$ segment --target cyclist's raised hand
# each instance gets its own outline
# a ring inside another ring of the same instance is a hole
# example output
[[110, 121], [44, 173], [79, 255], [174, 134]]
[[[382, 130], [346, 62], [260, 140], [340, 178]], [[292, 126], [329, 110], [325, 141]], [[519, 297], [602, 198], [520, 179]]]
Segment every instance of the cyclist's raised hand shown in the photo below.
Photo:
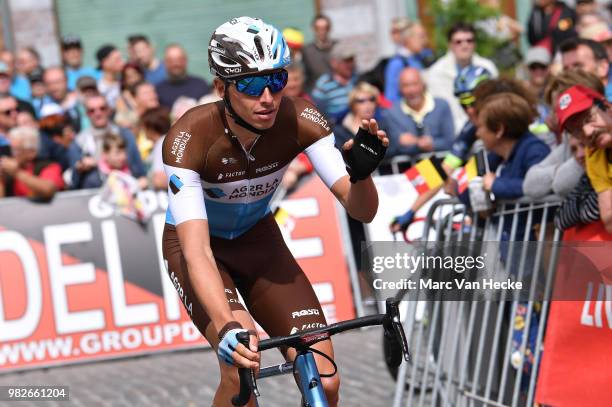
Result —
[[243, 332], [249, 332], [237, 322], [230, 322], [220, 331], [219, 336], [220, 340], [217, 351], [218, 355], [225, 363], [239, 367], [254, 369], [259, 369], [259, 355], [257, 352], [257, 339], [255, 335], [250, 334], [250, 344], [248, 349], [238, 341], [237, 334]]
[[389, 140], [386, 134], [383, 130], [379, 130], [377, 121], [374, 118], [369, 120], [362, 120], [362, 123], [355, 137], [347, 141], [342, 148], [342, 154], [347, 167], [351, 182], [355, 183], [360, 180], [366, 179], [377, 167], [380, 162], [384, 158], [386, 150], [389, 144]]

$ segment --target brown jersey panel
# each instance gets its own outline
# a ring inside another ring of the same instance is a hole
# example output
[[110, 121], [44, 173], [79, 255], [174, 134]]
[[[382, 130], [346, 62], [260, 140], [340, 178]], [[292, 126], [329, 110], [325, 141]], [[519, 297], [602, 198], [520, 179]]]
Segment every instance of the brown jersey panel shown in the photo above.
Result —
[[164, 164], [180, 168], [189, 169], [201, 173], [205, 165], [206, 154], [210, 146], [215, 139], [223, 134], [223, 128], [215, 125], [215, 121], [213, 117], [213, 113], [216, 109], [213, 104], [208, 104], [192, 108], [186, 113], [172, 126], [164, 140], [162, 151], [163, 160]]
[[293, 98], [295, 109], [295, 113], [292, 117], [296, 117], [298, 128], [297, 137], [298, 135], [298, 140], [303, 150], [320, 139], [332, 134], [331, 125], [327, 118], [310, 102], [302, 98]]

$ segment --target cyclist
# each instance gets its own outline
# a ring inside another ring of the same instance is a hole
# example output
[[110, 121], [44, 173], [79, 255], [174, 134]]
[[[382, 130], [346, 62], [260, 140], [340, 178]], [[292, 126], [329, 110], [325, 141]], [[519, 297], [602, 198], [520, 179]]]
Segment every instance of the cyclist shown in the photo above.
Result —
[[[304, 99], [284, 97], [282, 91], [287, 82], [286, 66], [290, 63], [289, 49], [279, 30], [257, 18], [239, 17], [220, 25], [212, 35], [208, 49], [210, 70], [215, 75], [214, 88], [224, 100], [190, 109], [170, 130], [163, 144], [163, 161], [169, 181], [169, 204], [163, 238], [163, 254], [168, 266], [168, 272], [190, 317], [218, 354], [221, 380], [213, 402], [214, 406], [229, 405], [231, 397], [238, 392], [237, 367], [260, 368], [254, 319], [272, 336], [287, 335], [303, 329], [325, 326], [326, 321], [312, 286], [286, 246], [268, 205], [289, 163], [301, 152], [305, 152], [323, 181], [354, 218], [368, 223], [375, 216], [378, 204], [377, 192], [370, 175], [383, 157], [389, 140], [374, 120], [364, 121], [358, 135], [344, 144], [342, 154], [334, 146], [334, 138], [326, 119], [315, 107]], [[339, 377], [321, 379], [330, 407], [338, 404]], [[237, 342], [236, 334], [247, 331], [252, 334], [249, 349]], [[322, 374], [332, 371], [332, 364], [317, 354], [316, 361]], [[332, 343], [328, 339], [313, 347], [333, 357]], [[284, 350], [285, 359], [292, 360], [295, 356], [295, 350]], [[239, 292], [249, 312], [240, 302]]]
[[[491, 79], [492, 75], [488, 70], [482, 67], [473, 65], [469, 65], [462, 69], [459, 73], [454, 82], [454, 94], [458, 99], [460, 104], [468, 116], [468, 120], [455, 139], [450, 150], [442, 162], [441, 166], [448, 177], [446, 182], [452, 182], [450, 175], [465, 162], [476, 140], [476, 127], [477, 113], [475, 107], [475, 103], [476, 99], [474, 93], [479, 84], [487, 80]], [[438, 193], [441, 187], [429, 190], [425, 193], [418, 196], [416, 200], [408, 211], [402, 215], [394, 218], [389, 226], [392, 233], [406, 230], [414, 220], [416, 212], [432, 198]]]

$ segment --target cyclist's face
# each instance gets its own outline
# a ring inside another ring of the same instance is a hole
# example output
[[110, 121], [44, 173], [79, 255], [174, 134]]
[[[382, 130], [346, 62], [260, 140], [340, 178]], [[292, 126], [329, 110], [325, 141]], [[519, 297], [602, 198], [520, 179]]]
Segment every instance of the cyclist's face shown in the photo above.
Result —
[[237, 114], [257, 129], [267, 129], [273, 126], [277, 115], [283, 92], [272, 93], [268, 87], [260, 96], [251, 96], [241, 93], [236, 90], [235, 84], [231, 83], [229, 90], [229, 95], [232, 106]]

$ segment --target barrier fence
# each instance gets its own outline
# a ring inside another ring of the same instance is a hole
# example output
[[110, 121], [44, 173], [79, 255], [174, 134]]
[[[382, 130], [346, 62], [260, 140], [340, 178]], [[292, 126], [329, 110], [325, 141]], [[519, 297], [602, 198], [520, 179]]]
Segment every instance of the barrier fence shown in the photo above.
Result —
[[[546, 241], [558, 242], [561, 235], [548, 220], [560, 203], [555, 197], [538, 202], [523, 200], [498, 205], [497, 210], [483, 221], [471, 218], [462, 204], [456, 199], [439, 200], [433, 204], [426, 219], [423, 236], [427, 239], [449, 243], [464, 242], [478, 254], [488, 249], [482, 242], [521, 241], [536, 240], [535, 253], [533, 244], [519, 246], [509, 245], [505, 264], [500, 265], [507, 272], [518, 271], [518, 279], [522, 278], [524, 273], [532, 273], [529, 298], [536, 298], [537, 281], [545, 281], [543, 301], [506, 298], [506, 291], [502, 291], [502, 298], [495, 301], [443, 301], [437, 300], [409, 301], [404, 325], [413, 355], [411, 363], [401, 365], [397, 375], [397, 384], [393, 407], [406, 406], [440, 405], [463, 406], [473, 405], [512, 406], [533, 405], [537, 373], [542, 349], [542, 341], [558, 254], [555, 250], [547, 251]], [[401, 291], [396, 295], [401, 298], [407, 293]], [[510, 253], [518, 249], [521, 253]]]

